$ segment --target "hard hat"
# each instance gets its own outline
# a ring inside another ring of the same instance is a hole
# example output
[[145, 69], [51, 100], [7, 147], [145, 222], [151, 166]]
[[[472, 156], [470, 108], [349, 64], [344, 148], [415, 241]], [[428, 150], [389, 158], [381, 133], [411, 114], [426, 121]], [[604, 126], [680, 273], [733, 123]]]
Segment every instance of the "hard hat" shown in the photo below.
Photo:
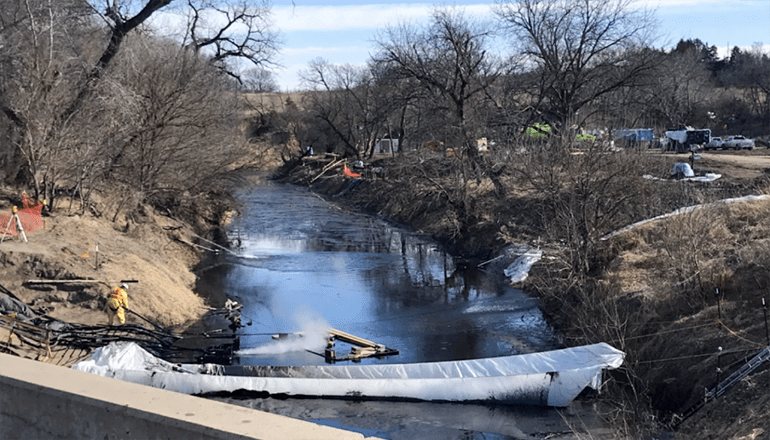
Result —
[[128, 290], [128, 285], [124, 283], [123, 285], [122, 283], [120, 287], [125, 290]]

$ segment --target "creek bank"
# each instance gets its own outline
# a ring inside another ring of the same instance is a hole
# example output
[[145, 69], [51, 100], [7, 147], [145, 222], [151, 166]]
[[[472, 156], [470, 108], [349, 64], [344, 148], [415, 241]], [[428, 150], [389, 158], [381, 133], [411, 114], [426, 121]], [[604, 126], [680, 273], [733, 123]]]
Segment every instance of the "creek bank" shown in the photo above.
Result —
[[[0, 246], [0, 279], [3, 286], [32, 308], [62, 321], [87, 325], [107, 325], [107, 318], [103, 310], [109, 290], [124, 280], [137, 280], [128, 288], [129, 309], [175, 332], [194, 332], [227, 326], [220, 316], [212, 316], [212, 308], [224, 307], [224, 300], [203, 297], [195, 291], [197, 277], [193, 271], [203, 252], [197, 245], [208, 245], [195, 233], [202, 227], [218, 229], [208, 216], [201, 215], [196, 226], [169, 217], [145, 206], [127, 216], [119, 216], [117, 221], [91, 214], [67, 214], [66, 209], [61, 209], [44, 218], [46, 227], [28, 235], [26, 243], [19, 237], [6, 238]], [[4, 189], [0, 198], [0, 212], [10, 211], [19, 201], [10, 190]], [[34, 279], [53, 280], [95, 280], [85, 283], [29, 284]], [[138, 316], [127, 313], [127, 323], [146, 325]]]
[[[764, 328], [759, 303], [770, 280], [760, 268], [769, 265], [770, 228], [765, 227], [770, 204], [763, 202], [749, 202], [726, 209], [719, 207], [661, 221], [607, 241], [595, 260], [595, 268], [583, 278], [565, 279], [570, 270], [558, 256], [558, 248], [543, 245], [546, 257], [534, 268], [522, 288], [543, 298], [543, 309], [551, 324], [566, 337], [569, 345], [605, 341], [628, 353], [627, 364], [613, 376], [602, 399], [617, 410], [608, 415], [620, 436], [632, 439], [663, 435], [676, 438], [770, 438], [764, 422], [770, 414], [770, 397], [765, 392], [770, 376], [767, 364], [672, 430], [670, 424], [715, 385], [721, 368], [723, 378], [739, 367], [764, 341]], [[338, 172], [320, 176], [318, 167], [297, 166], [282, 174], [282, 181], [305, 186], [330, 200], [428, 233], [455, 255], [465, 256], [471, 266], [495, 257], [509, 245], [495, 219], [508, 213], [484, 212], [479, 223], [459, 231], [448, 218], [446, 200], [429, 199], [382, 179], [351, 179]], [[765, 175], [743, 177], [727, 175], [718, 185], [686, 187], [687, 191], [701, 191], [707, 201], [763, 192], [767, 182]], [[523, 233], [510, 233], [524, 243], [536, 244], [536, 238], [523, 222]], [[716, 162], [711, 164], [715, 172], [730, 171]], [[716, 287], [721, 293], [719, 300], [712, 295]], [[674, 184], [664, 183], [661, 191]]]

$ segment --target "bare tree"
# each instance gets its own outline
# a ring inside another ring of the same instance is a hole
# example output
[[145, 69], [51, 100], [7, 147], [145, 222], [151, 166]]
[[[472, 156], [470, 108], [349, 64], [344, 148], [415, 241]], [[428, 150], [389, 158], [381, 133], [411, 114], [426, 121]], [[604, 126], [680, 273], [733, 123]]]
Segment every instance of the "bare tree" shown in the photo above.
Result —
[[434, 107], [453, 119], [449, 122], [457, 130], [452, 137], [456, 138], [460, 148], [467, 148], [469, 154], [474, 156], [478, 153], [474, 142], [463, 145], [474, 130], [467, 126], [471, 99], [482, 94], [499, 76], [498, 66], [487, 52], [486, 44], [490, 34], [489, 28], [466, 18], [461, 10], [453, 8], [434, 9], [431, 25], [423, 30], [405, 24], [387, 29], [378, 37], [375, 61], [388, 65], [392, 72], [402, 78], [416, 80], [418, 84], [434, 97]]
[[461, 160], [458, 205], [465, 213], [460, 216], [465, 218], [472, 209], [466, 187], [470, 180], [491, 177], [500, 196], [504, 193], [504, 188], [498, 179], [499, 175], [479, 154], [476, 139], [484, 132], [473, 120], [472, 111], [476, 100], [484, 100], [486, 91], [499, 75], [499, 64], [488, 54], [486, 45], [491, 34], [490, 27], [468, 20], [461, 10], [456, 8], [441, 8], [434, 10], [430, 25], [424, 28], [418, 28], [405, 24], [385, 29], [377, 39], [377, 51], [374, 57], [375, 62], [384, 65], [399, 78], [412, 81], [423, 90], [422, 96], [431, 107], [430, 112], [441, 121], [438, 125], [444, 134], [440, 140], [453, 149]]
[[[538, 208], [545, 233], [550, 242], [565, 243], [563, 250], [566, 265], [571, 269], [570, 277], [583, 277], [590, 271], [595, 260], [601, 237], [626, 224], [656, 214], [659, 204], [648, 180], [642, 177], [643, 173], [661, 165], [658, 160], [641, 150], [631, 149], [609, 154], [597, 142], [576, 156], [567, 148], [557, 145], [547, 148], [533, 149], [521, 155], [512, 164], [514, 178], [519, 181], [522, 189], [532, 191], [543, 202]], [[562, 142], [562, 139], [552, 139], [548, 142]]]
[[[124, 39], [129, 33], [149, 19], [155, 12], [169, 5], [174, 0], [148, 0], [140, 10], [133, 15], [131, 15], [133, 2], [124, 2], [104, 0], [104, 11], [103, 16], [107, 21], [109, 29], [109, 40], [100, 57], [90, 69], [79, 87], [78, 93], [60, 117], [61, 120], [65, 120], [78, 110], [89, 95], [95, 82], [101, 77], [119, 51]], [[94, 3], [94, 10], [99, 10]]]
[[237, 129], [239, 118], [236, 92], [217, 73], [207, 61], [173, 45], [160, 45], [146, 46], [137, 41], [120, 57], [143, 59], [143, 63], [111, 75], [109, 84], [100, 88], [104, 109], [122, 115], [115, 125], [117, 136], [112, 136], [108, 153], [109, 163], [105, 173], [139, 191], [151, 200], [159, 194], [197, 193], [204, 181], [208, 185], [213, 176], [225, 171], [238, 159], [244, 156], [242, 150], [244, 141]]
[[[733, 97], [737, 100], [740, 96], [745, 103], [747, 120], [741, 121], [740, 112], [726, 108], [717, 110], [725, 114], [723, 124], [727, 126], [732, 130], [739, 130], [748, 133], [765, 134], [770, 120], [770, 69], [770, 55], [760, 44], [756, 44], [749, 50], [742, 50], [736, 47], [732, 51], [727, 68], [719, 77], [726, 86], [732, 86], [741, 89], [743, 93]], [[738, 107], [737, 102], [732, 105]]]
[[68, 156], [66, 150], [74, 140], [67, 128], [58, 127], [58, 121], [68, 102], [72, 99], [75, 82], [73, 78], [83, 71], [75, 60], [93, 53], [88, 41], [93, 29], [86, 24], [83, 5], [75, 2], [26, 2], [8, 3], [2, 14], [2, 44], [12, 49], [0, 55], [0, 63], [3, 73], [0, 83], [0, 101], [9, 131], [9, 142], [12, 147], [5, 158], [9, 165], [21, 165], [21, 173], [10, 176], [33, 186], [35, 197], [50, 196]]
[[272, 28], [270, 8], [271, 2], [267, 0], [187, 0], [190, 11], [189, 44], [197, 53], [206, 54], [220, 70], [242, 83], [242, 79], [238, 69], [228, 64], [232, 61], [247, 62], [258, 68], [276, 64], [274, 59], [278, 50], [279, 36]]
[[533, 104], [534, 109], [549, 115], [559, 126], [571, 121], [579, 110], [600, 96], [637, 81], [654, 66], [641, 49], [651, 44], [651, 33], [654, 28], [654, 15], [646, 10], [633, 8], [632, 0], [498, 0], [494, 10], [513, 40], [516, 50], [535, 66], [537, 72]]
[[[131, 70], [144, 67], [142, 57], [121, 57], [120, 52], [129, 36], [155, 13], [171, 4], [172, 0], [68, 2], [4, 0], [0, 20], [0, 45], [18, 48], [16, 52], [0, 52], [0, 67], [4, 74], [0, 80], [0, 103], [3, 118], [2, 125], [8, 126], [15, 153], [1, 158], [7, 167], [23, 162], [21, 177], [35, 188], [35, 196], [48, 198], [52, 206], [54, 196], [62, 186], [82, 195], [86, 185], [92, 188], [100, 178], [99, 173], [116, 164], [115, 160], [143, 139], [142, 145], [156, 148], [157, 163], [145, 155], [144, 167], [135, 176], [139, 176], [135, 190], [147, 190], [145, 197], [177, 178], [186, 190], [196, 190], [195, 177], [209, 177], [209, 172], [183, 175], [168, 167], [152, 168], [180, 158], [175, 154], [160, 153], [172, 142], [182, 147], [186, 135], [200, 142], [210, 142], [225, 130], [237, 131], [237, 118], [229, 111], [225, 112], [216, 99], [202, 99], [190, 90], [189, 85], [223, 87], [222, 80], [211, 73], [201, 83], [199, 74], [207, 69], [174, 51], [165, 50], [169, 68], [192, 69], [184, 79], [182, 73], [148, 68], [147, 74], [154, 73], [161, 79], [173, 80], [182, 85], [170, 91], [171, 97], [158, 89], [146, 91], [155, 102], [154, 115], [142, 120], [139, 112], [129, 114], [120, 110], [136, 105], [139, 91], [132, 89], [126, 81]], [[220, 74], [230, 59], [240, 56], [252, 62], [267, 62], [274, 54], [276, 34], [266, 31], [263, 41], [256, 38], [252, 26], [245, 24], [247, 38], [238, 41], [241, 24], [269, 12], [263, 3], [261, 8], [240, 8], [227, 3], [220, 12], [231, 6], [236, 13], [216, 32], [206, 38], [196, 32], [199, 61], [218, 67]], [[189, 109], [186, 119], [173, 112], [198, 100], [199, 106]], [[169, 43], [148, 39], [144, 44], [164, 46]], [[202, 120], [204, 114], [221, 126], [216, 127]], [[207, 163], [204, 159], [200, 165], [219, 167], [220, 163]], [[205, 136], [191, 134], [205, 128]], [[113, 104], [111, 99], [122, 100], [122, 106]], [[196, 21], [194, 29], [202, 31], [201, 23]], [[221, 136], [220, 141], [229, 142], [230, 136]], [[167, 82], [157, 80], [158, 86], [168, 86]], [[137, 120], [147, 125], [141, 128], [136, 127]], [[231, 96], [219, 90], [222, 99]], [[188, 148], [189, 154], [195, 154], [196, 148]], [[217, 47], [217, 51], [209, 52], [207, 47]], [[227, 45], [234, 41], [239, 42], [233, 48]], [[161, 143], [160, 138], [174, 132]], [[112, 113], [104, 113], [111, 106]]]
[[759, 121], [756, 131], [759, 132], [764, 128], [770, 126], [770, 55], [760, 44], [756, 44], [751, 48], [752, 64], [750, 70], [750, 84], [747, 91], [747, 98], [758, 117]]
[[655, 75], [644, 89], [648, 94], [648, 105], [654, 112], [659, 120], [668, 127], [676, 127], [686, 125], [702, 126], [707, 120], [698, 120], [698, 111], [704, 115], [703, 105], [713, 98], [712, 94], [714, 83], [698, 48], [685, 46], [668, 54], [658, 67], [659, 75]]
[[279, 88], [274, 75], [269, 69], [255, 67], [246, 70], [241, 77], [246, 91], [254, 93], [278, 92]]
[[301, 74], [304, 83], [315, 91], [307, 96], [314, 116], [324, 122], [326, 129], [330, 132], [327, 138], [343, 147], [345, 154], [357, 157], [364, 156], [370, 157], [373, 152], [375, 143], [388, 132], [387, 115], [390, 107], [387, 95], [380, 90], [373, 66], [333, 65], [322, 59], [318, 59], [311, 62]]
[[[214, 64], [224, 72], [240, 80], [238, 70], [227, 65], [228, 61], [235, 59], [244, 59], [258, 66], [272, 62], [277, 50], [278, 36], [271, 28], [269, 3], [264, 0], [255, 5], [245, 0], [212, 2], [205, 0], [188, 0], [188, 5], [191, 16], [188, 28], [191, 41], [188, 45], [199, 53], [206, 51]], [[125, 37], [132, 31], [143, 24], [155, 13], [171, 4], [175, 0], [147, 0], [137, 12], [134, 8], [134, 2], [129, 1], [105, 0], [104, 14], [110, 30], [109, 41], [101, 56], [88, 73], [76, 98], [64, 114], [65, 118], [77, 110], [89, 92], [92, 82], [98, 79], [109, 66], [118, 52]], [[100, 10], [95, 3], [94, 10]]]

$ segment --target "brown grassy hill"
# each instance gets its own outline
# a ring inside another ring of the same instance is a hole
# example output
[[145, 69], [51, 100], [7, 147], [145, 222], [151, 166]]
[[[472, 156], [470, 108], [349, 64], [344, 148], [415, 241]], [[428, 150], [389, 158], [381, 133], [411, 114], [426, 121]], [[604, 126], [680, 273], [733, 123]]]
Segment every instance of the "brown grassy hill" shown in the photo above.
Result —
[[[634, 385], [657, 416], [672, 420], [702, 399], [706, 391], [744, 364], [746, 359], [768, 345], [762, 302], [770, 303], [770, 273], [766, 270], [770, 262], [770, 198], [760, 200], [712, 205], [635, 228], [608, 240], [609, 263], [596, 282], [602, 287], [593, 292], [566, 298], [551, 294], [546, 297], [547, 309], [567, 335], [579, 340], [601, 338], [627, 352], [625, 377], [619, 377], [620, 381]], [[766, 366], [683, 423], [678, 434], [682, 438], [761, 438], [751, 436], [763, 430], [770, 410], [770, 396], [765, 391], [770, 383], [770, 372]]]

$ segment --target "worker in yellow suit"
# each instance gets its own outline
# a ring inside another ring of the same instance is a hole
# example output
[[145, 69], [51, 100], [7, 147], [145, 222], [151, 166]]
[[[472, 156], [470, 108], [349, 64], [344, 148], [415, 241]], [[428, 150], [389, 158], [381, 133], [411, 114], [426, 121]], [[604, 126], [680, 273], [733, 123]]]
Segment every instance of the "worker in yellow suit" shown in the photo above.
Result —
[[117, 317], [120, 324], [125, 324], [125, 309], [128, 309], [127, 296], [128, 284], [121, 284], [120, 286], [113, 289], [109, 295], [105, 309], [108, 316], [109, 325], [112, 326], [114, 318]]

